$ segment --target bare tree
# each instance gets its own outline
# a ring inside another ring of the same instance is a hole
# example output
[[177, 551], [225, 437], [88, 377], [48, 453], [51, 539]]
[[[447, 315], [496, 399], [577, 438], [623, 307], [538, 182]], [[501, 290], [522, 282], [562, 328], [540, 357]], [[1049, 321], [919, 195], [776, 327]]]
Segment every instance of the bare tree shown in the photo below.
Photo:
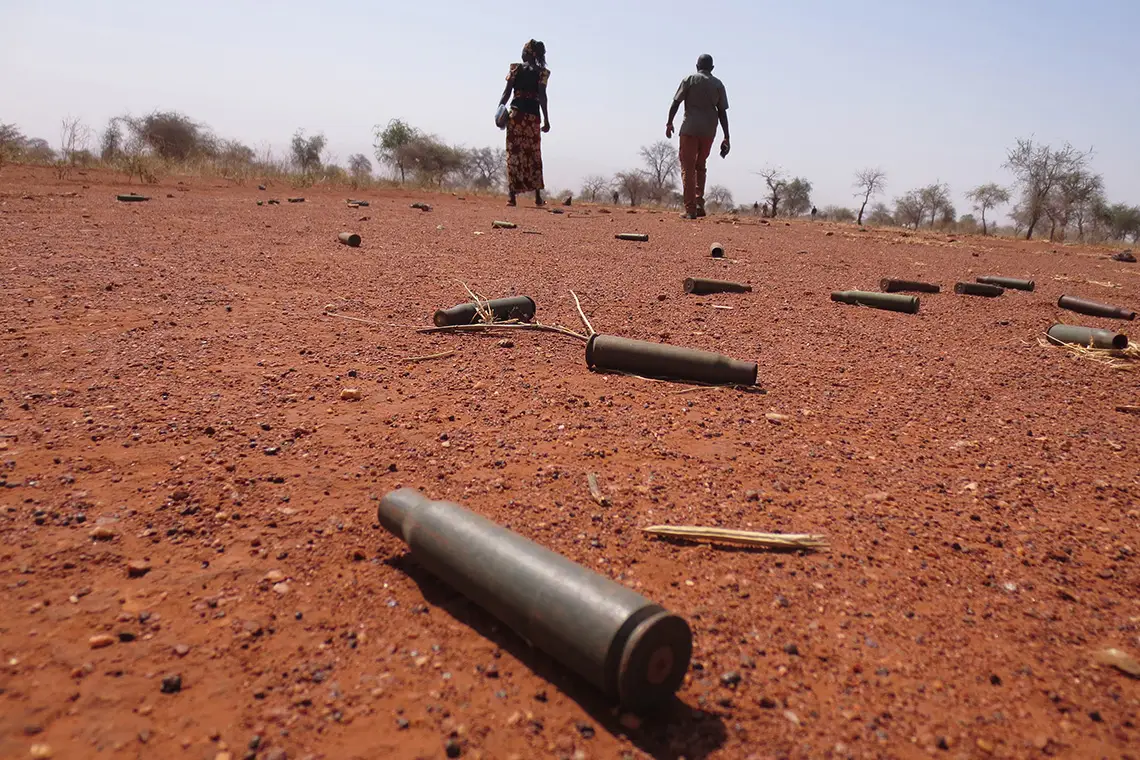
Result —
[[669, 142], [665, 141], [658, 141], [648, 146], [644, 146], [639, 150], [646, 167], [646, 176], [651, 186], [651, 195], [653, 199], [660, 202], [674, 187], [679, 168], [678, 150]]
[[[1103, 177], [1084, 169], [1077, 169], [1061, 177], [1055, 188], [1047, 198], [1044, 210], [1050, 222], [1050, 240], [1056, 240], [1058, 229], [1062, 239], [1076, 213], [1080, 214], [1080, 209], [1097, 198], [1103, 198]], [[1083, 236], [1083, 215], [1077, 233]]]
[[614, 189], [629, 201], [630, 206], [640, 205], [654, 190], [653, 180], [642, 170], [630, 170], [616, 174], [613, 183]]
[[76, 164], [79, 152], [86, 151], [91, 135], [91, 131], [79, 118], [68, 116], [61, 121], [60, 154], [57, 170], [60, 179], [65, 179]]
[[860, 208], [857, 215], [857, 224], [862, 225], [865, 210], [871, 198], [881, 194], [886, 188], [886, 174], [884, 170], [877, 168], [866, 168], [856, 172], [854, 185], [858, 191], [855, 197], [862, 198]]
[[583, 198], [591, 202], [595, 202], [599, 196], [611, 185], [611, 181], [600, 175], [589, 175], [583, 181], [579, 195]]
[[785, 178], [785, 173], [781, 168], [769, 166], [756, 173], [765, 179], [769, 194], [766, 204], [768, 208], [768, 216], [775, 218], [778, 214], [780, 201], [783, 197], [787, 182]]
[[705, 192], [706, 203], [716, 211], [723, 211], [731, 209], [734, 205], [734, 200], [731, 192], [725, 187], [721, 185], [714, 185]]
[[467, 164], [472, 177], [473, 184], [477, 189], [486, 190], [497, 189], [502, 183], [504, 178], [506, 157], [504, 149], [483, 148], [470, 150], [467, 154]]
[[974, 203], [973, 208], [980, 213], [982, 232], [983, 236], [988, 234], [986, 212], [1009, 202], [1011, 193], [1005, 188], [993, 182], [977, 186], [967, 193], [967, 198]]
[[1058, 149], [1035, 141], [1031, 138], [1018, 139], [1015, 146], [1008, 151], [1005, 167], [1013, 173], [1021, 190], [1020, 208], [1026, 224], [1026, 240], [1031, 239], [1037, 225], [1045, 214], [1050, 195], [1065, 177], [1085, 169], [1093, 151], [1079, 151], [1068, 143]]

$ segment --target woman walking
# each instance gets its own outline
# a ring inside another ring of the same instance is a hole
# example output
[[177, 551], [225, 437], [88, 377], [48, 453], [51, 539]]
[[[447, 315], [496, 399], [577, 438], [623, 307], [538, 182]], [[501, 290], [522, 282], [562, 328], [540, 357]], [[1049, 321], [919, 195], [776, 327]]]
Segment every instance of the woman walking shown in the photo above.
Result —
[[506, 105], [510, 99], [510, 114], [506, 129], [507, 174], [509, 195], [508, 206], [516, 206], [516, 194], [534, 191], [536, 206], [544, 206], [542, 191], [544, 187], [541, 147], [541, 133], [549, 132], [550, 126], [547, 108], [547, 83], [549, 75], [545, 60], [546, 51], [543, 42], [531, 39], [522, 50], [522, 63], [511, 64], [506, 86], [499, 105]]

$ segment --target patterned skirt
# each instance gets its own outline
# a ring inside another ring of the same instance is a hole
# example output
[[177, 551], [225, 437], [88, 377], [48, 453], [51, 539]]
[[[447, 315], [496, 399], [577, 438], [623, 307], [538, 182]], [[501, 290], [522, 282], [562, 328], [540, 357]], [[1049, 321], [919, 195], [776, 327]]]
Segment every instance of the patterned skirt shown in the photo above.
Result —
[[522, 112], [516, 109], [512, 109], [506, 132], [506, 144], [508, 184], [510, 191], [518, 193], [544, 189], [543, 170], [541, 152], [541, 120], [540, 116]]

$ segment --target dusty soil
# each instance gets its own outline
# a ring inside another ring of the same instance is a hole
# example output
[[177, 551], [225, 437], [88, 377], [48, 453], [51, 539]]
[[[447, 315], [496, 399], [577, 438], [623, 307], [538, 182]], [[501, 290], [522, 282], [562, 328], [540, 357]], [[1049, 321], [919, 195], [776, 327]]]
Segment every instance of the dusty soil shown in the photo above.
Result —
[[[197, 179], [145, 187], [150, 203], [115, 202], [134, 185], [94, 174], [59, 183], [49, 174], [8, 166], [0, 177], [0, 604], [0, 757], [435, 758], [517, 758], [1140, 757], [1140, 682], [1096, 663], [1093, 652], [1110, 645], [1140, 655], [1140, 417], [1114, 410], [1138, 402], [1138, 373], [1117, 371], [1037, 343], [1064, 292], [1133, 307], [1140, 303], [1140, 267], [1108, 261], [1104, 250], [800, 223], [677, 219], [677, 215], [575, 207], [560, 215], [485, 199], [369, 192], [370, 208], [346, 208], [355, 191], [242, 187]], [[376, 523], [377, 498], [400, 485], [459, 502], [639, 591], [688, 618], [695, 632], [694, 663], [675, 704], [655, 719], [625, 717], [580, 681], [420, 570]], [[568, 291], [575, 290], [598, 331], [701, 348], [759, 361], [764, 395], [589, 373], [580, 341], [554, 334], [472, 335], [419, 335], [434, 309], [466, 300], [459, 280], [485, 295], [530, 294], [543, 322], [582, 329]], [[639, 529], [654, 522], [827, 534], [830, 553], [780, 555], [651, 541]], [[830, 303], [831, 289], [875, 289], [884, 275], [942, 283], [914, 316]], [[987, 299], [953, 295], [952, 283], [983, 273], [1036, 279], [1038, 291]], [[684, 296], [684, 276], [743, 280], [756, 286], [750, 295]], [[594, 471], [613, 506], [595, 505], [585, 483]], [[625, 231], [650, 233], [647, 245], [613, 240]], [[337, 244], [343, 230], [364, 236], [358, 250]], [[712, 240], [726, 244], [728, 260], [707, 258]], [[454, 356], [414, 364], [406, 359], [452, 350]], [[492, 219], [518, 221], [519, 230], [491, 230]], [[303, 204], [255, 205], [303, 193]], [[1068, 322], [1113, 326], [1110, 321], [1066, 315]], [[362, 401], [340, 401], [343, 388], [359, 388]]]

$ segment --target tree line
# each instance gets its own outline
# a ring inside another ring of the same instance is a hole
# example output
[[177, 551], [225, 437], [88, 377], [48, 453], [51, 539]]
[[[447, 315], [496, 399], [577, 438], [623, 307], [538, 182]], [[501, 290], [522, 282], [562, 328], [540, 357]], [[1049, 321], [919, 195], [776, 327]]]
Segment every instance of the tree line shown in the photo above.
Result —
[[[231, 179], [284, 177], [299, 185], [323, 182], [363, 185], [376, 180], [373, 159], [390, 171], [392, 181], [426, 186], [498, 191], [505, 188], [506, 156], [503, 148], [471, 148], [451, 144], [398, 118], [373, 128], [373, 157], [358, 153], [349, 156], [343, 166], [328, 150], [325, 135], [295, 131], [286, 154], [278, 157], [269, 147], [257, 150], [237, 140], [220, 138], [206, 125], [177, 111], [158, 111], [139, 117], [128, 115], [113, 117], [98, 134], [76, 117], [62, 119], [57, 143], [25, 136], [16, 125], [0, 122], [0, 164], [16, 161], [54, 166], [62, 179], [76, 169], [102, 164], [145, 182], [156, 182], [160, 173], [173, 170], [209, 172]], [[771, 165], [755, 173], [763, 180], [764, 194], [749, 207], [736, 207], [732, 193], [721, 184], [706, 188], [707, 210], [790, 217], [807, 215], [839, 222], [991, 234], [999, 229], [994, 220], [1004, 208], [1012, 225], [1000, 229], [1006, 234], [1088, 242], [1119, 240], [1140, 242], [1140, 206], [1108, 201], [1102, 176], [1091, 169], [1092, 150], [1082, 150], [1066, 143], [1057, 148], [1030, 138], [1018, 139], [1001, 166], [1014, 177], [1011, 186], [986, 181], [964, 193], [972, 208], [959, 216], [947, 184], [939, 181], [905, 191], [886, 203], [887, 173], [879, 168], [863, 168], [853, 175], [853, 208], [831, 205], [817, 210], [811, 200], [812, 182]], [[608, 175], [585, 176], [578, 194], [586, 201], [681, 207], [678, 149], [668, 141], [659, 141], [639, 148], [640, 166]]]

